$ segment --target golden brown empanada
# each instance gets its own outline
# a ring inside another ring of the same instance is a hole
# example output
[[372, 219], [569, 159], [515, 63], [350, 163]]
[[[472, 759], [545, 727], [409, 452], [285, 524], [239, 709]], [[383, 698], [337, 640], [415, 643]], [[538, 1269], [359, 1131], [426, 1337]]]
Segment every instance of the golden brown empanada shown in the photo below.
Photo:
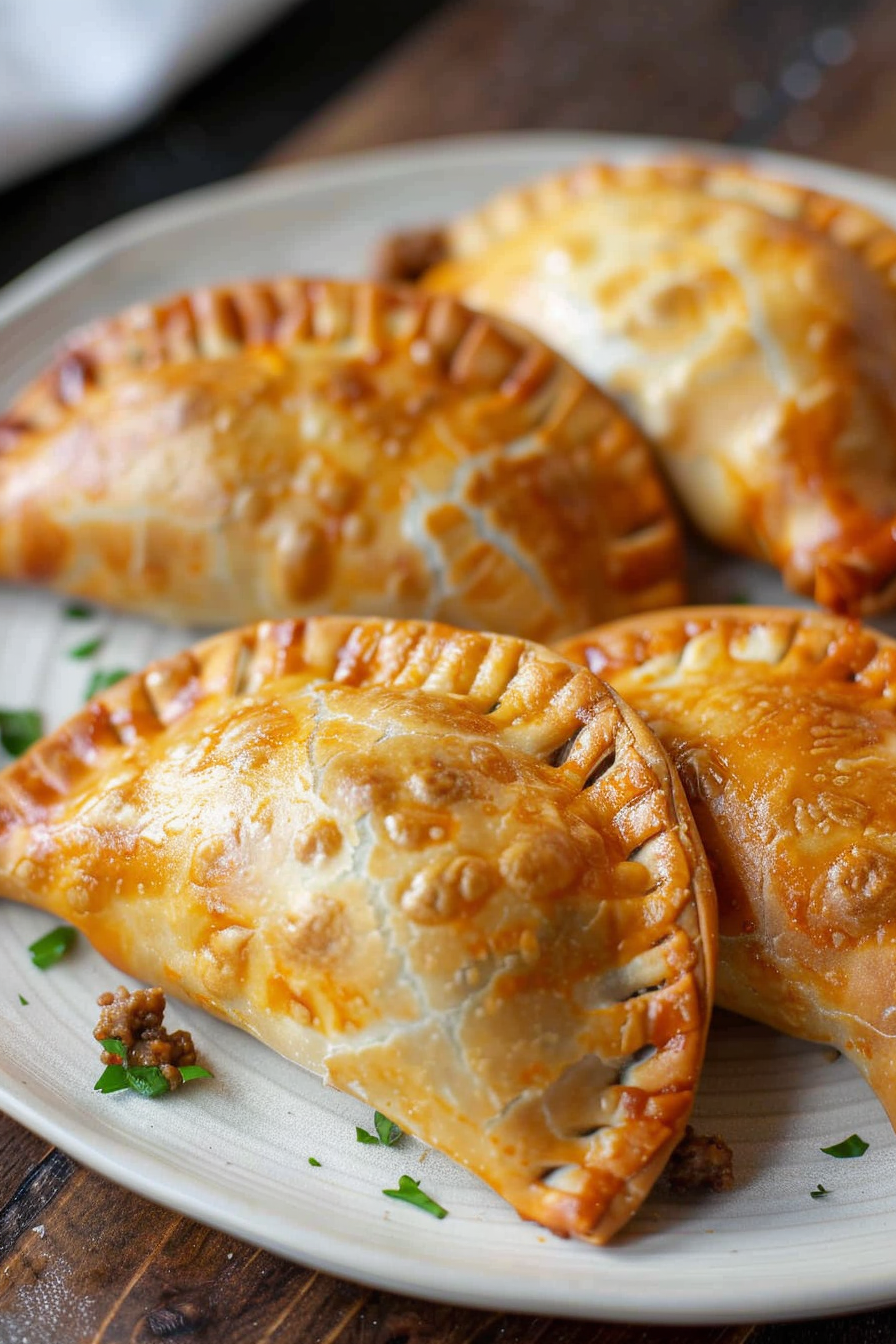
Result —
[[623, 398], [659, 446], [662, 462], [688, 513], [705, 534], [728, 549], [774, 563], [792, 588], [838, 610], [868, 612], [892, 607], [896, 598], [896, 233], [862, 209], [795, 186], [768, 181], [732, 165], [670, 164], [624, 167], [593, 165], [500, 197], [446, 232], [450, 259], [423, 278], [429, 291], [454, 293], [473, 306], [522, 322]]
[[479, 1174], [523, 1214], [563, 1233], [602, 1243], [640, 1204], [685, 1126], [702, 1060], [712, 983], [715, 919], [711, 880], [683, 792], [661, 748], [639, 718], [589, 672], [524, 641], [425, 624], [322, 618], [270, 623], [223, 635], [115, 686], [0, 776], [0, 893], [70, 919], [118, 967], [199, 1003], [374, 1106]]
[[0, 578], [43, 582], [71, 594], [183, 623], [214, 625], [322, 611], [430, 617], [542, 638], [568, 633], [592, 621], [683, 600], [679, 528], [643, 437], [615, 405], [537, 341], [447, 300], [375, 285], [284, 279], [195, 292], [155, 307], [140, 307], [74, 336], [53, 369], [23, 393], [0, 426]]
[[717, 1003], [795, 1035], [832, 1044], [853, 1057], [896, 1123], [896, 642], [855, 622], [810, 612], [770, 608], [696, 608], [623, 621], [563, 643], [564, 654], [586, 663], [643, 713], [677, 764], [709, 855], [720, 902], [720, 946]]

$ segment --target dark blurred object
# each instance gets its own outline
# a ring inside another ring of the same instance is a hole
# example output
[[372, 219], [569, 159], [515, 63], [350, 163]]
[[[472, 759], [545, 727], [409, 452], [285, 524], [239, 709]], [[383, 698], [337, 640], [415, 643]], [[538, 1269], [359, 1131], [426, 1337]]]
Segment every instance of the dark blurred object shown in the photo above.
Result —
[[446, 234], [440, 227], [393, 234], [381, 241], [373, 261], [373, 270], [376, 278], [385, 282], [415, 282], [428, 270], [444, 260], [447, 255]]
[[660, 1179], [673, 1193], [685, 1195], [704, 1192], [720, 1193], [731, 1189], [734, 1185], [733, 1152], [725, 1140], [716, 1135], [698, 1135], [691, 1125], [687, 1125], [684, 1136], [674, 1150]]
[[39, 0], [35, 5], [0, 2], [0, 84], [0, 185], [3, 189], [129, 133], [303, 0], [190, 0], [154, 0], [152, 5], [121, 4], [121, 0], [83, 0], [76, 6], [65, 0]]
[[141, 205], [245, 171], [328, 99], [338, 93], [412, 25], [438, 9], [439, 0], [395, 0], [371, 5], [370, 0], [307, 0], [134, 133], [112, 144], [0, 193], [0, 285], [4, 283], [53, 250], [96, 225]]

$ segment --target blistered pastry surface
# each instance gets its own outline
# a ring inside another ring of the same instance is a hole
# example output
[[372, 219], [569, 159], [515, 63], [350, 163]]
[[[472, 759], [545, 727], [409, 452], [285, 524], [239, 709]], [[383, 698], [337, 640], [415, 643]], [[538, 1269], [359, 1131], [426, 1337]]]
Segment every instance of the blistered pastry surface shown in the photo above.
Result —
[[777, 565], [791, 587], [841, 611], [889, 608], [896, 596], [896, 452], [896, 307], [893, 282], [896, 234], [864, 210], [800, 188], [765, 180], [736, 167], [674, 164], [623, 168], [595, 165], [500, 196], [478, 213], [459, 220], [447, 234], [454, 256], [425, 277], [426, 286], [527, 325], [623, 399], [659, 446], [665, 468], [689, 514], [705, 533], [728, 548]]
[[789, 609], [696, 608], [617, 623], [564, 643], [563, 652], [608, 680], [648, 719], [677, 764], [710, 858], [720, 902], [719, 1003], [785, 1031], [834, 1044], [851, 1054], [896, 1119], [896, 642], [853, 621]]
[[615, 615], [682, 600], [682, 554], [678, 525], [644, 439], [616, 405], [536, 341], [443, 299], [375, 285], [286, 279], [191, 292], [166, 304], [136, 308], [75, 335], [46, 375], [25, 390], [0, 423], [0, 578], [33, 582], [177, 623], [226, 626], [249, 620], [327, 612], [434, 618], [545, 639]]
[[639, 1205], [687, 1121], [705, 1044], [715, 936], [711, 883], [683, 793], [653, 735], [596, 677], [522, 641], [416, 624], [322, 620], [272, 623], [219, 637], [114, 687], [0, 776], [0, 893], [72, 920], [116, 965], [200, 1003], [374, 1106], [477, 1172], [525, 1214], [563, 1233], [603, 1241]]

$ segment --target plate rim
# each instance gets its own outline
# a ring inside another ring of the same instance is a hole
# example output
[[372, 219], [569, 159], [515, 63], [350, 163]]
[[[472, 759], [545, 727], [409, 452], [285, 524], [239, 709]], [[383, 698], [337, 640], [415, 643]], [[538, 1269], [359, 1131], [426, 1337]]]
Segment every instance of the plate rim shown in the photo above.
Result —
[[271, 205], [311, 191], [328, 189], [343, 179], [375, 178], [382, 169], [412, 174], [440, 158], [451, 160], [471, 155], [478, 160], [494, 155], [506, 164], [508, 156], [524, 161], [532, 155], [558, 145], [564, 153], [580, 145], [584, 156], [604, 153], [613, 158], [651, 158], [681, 155], [748, 163], [756, 167], [837, 191], [836, 183], [844, 183], [860, 194], [867, 186], [896, 190], [896, 184], [883, 177], [822, 160], [756, 147], [738, 147], [699, 139], [565, 130], [525, 130], [415, 140], [279, 166], [268, 166], [184, 191], [126, 212], [91, 229], [58, 248], [0, 287], [0, 325], [8, 322], [63, 283], [108, 260], [115, 251], [191, 223], [212, 212], [238, 210], [247, 201]]
[[[738, 1285], [739, 1295], [720, 1304], [715, 1284], [687, 1285], [683, 1299], [660, 1304], [646, 1297], [633, 1300], [628, 1287], [614, 1295], [611, 1275], [606, 1303], [564, 1302], [562, 1281], [547, 1300], [543, 1284], [518, 1283], [512, 1296], [508, 1289], [490, 1290], [486, 1269], [479, 1278], [458, 1284], [456, 1268], [427, 1261], [423, 1283], [414, 1278], [415, 1264], [396, 1266], [394, 1253], [365, 1244], [362, 1269], [346, 1262], [345, 1240], [309, 1228], [302, 1247], [286, 1238], [282, 1219], [267, 1228], [263, 1218], [251, 1221], [252, 1202], [242, 1195], [229, 1206], [216, 1193], [212, 1207], [198, 1177], [187, 1178], [176, 1191], [166, 1183], [167, 1166], [159, 1155], [143, 1152], [139, 1166], [129, 1165], [126, 1134], [106, 1142], [101, 1152], [90, 1140], [89, 1128], [76, 1114], [59, 1123], [28, 1095], [28, 1084], [4, 1072], [0, 1078], [4, 1112], [93, 1171], [147, 1199], [293, 1261], [354, 1282], [433, 1301], [472, 1308], [647, 1325], [712, 1325], [815, 1318], [896, 1305], [896, 1274], [875, 1270], [857, 1285], [854, 1275], [846, 1286], [834, 1280], [813, 1286], [810, 1306], [800, 1300], [796, 1282], [770, 1292], [754, 1283]], [[195, 225], [212, 215], [284, 202], [344, 185], [360, 185], [385, 173], [411, 176], [439, 161], [461, 172], [465, 162], [498, 158], [503, 166], [518, 159], [524, 181], [527, 161], [554, 148], [565, 155], [637, 159], [684, 154], [740, 162], [842, 195], [889, 194], [896, 218], [896, 181], [802, 156], [688, 139], [553, 130], [519, 131], [410, 142], [258, 171], [181, 193], [117, 217], [56, 250], [0, 290], [0, 329], [64, 287], [144, 240]], [[613, 1246], [594, 1254], [612, 1257]]]
[[[565, 1301], [560, 1295], [546, 1301], [543, 1288], [530, 1289], [525, 1280], [518, 1281], [514, 1294], [490, 1291], [485, 1274], [459, 1291], [455, 1271], [432, 1260], [427, 1261], [428, 1280], [419, 1283], [410, 1271], [398, 1272], [393, 1255], [364, 1243], [365, 1267], [356, 1270], [346, 1262], [346, 1241], [315, 1230], [300, 1253], [278, 1229], [282, 1224], [278, 1219], [269, 1230], [240, 1212], [245, 1196], [231, 1207], [218, 1199], [212, 1210], [200, 1192], [200, 1178], [180, 1172], [181, 1185], [176, 1195], [164, 1182], [168, 1169], [160, 1158], [143, 1150], [139, 1167], [132, 1164], [133, 1152], [124, 1136], [107, 1139], [101, 1154], [91, 1145], [86, 1125], [77, 1119], [67, 1127], [30, 1105], [15, 1084], [4, 1095], [2, 1111], [85, 1167], [154, 1203], [308, 1268], [360, 1285], [445, 1305], [538, 1316], [656, 1326], [709, 1326], [808, 1320], [892, 1307], [896, 1285], [877, 1271], [858, 1287], [853, 1277], [848, 1295], [834, 1279], [820, 1290], [813, 1284], [813, 1302], [807, 1309], [791, 1287], [772, 1293], [754, 1283], [750, 1292], [724, 1305], [709, 1300], [705, 1288], [697, 1296], [690, 1284], [684, 1291], [688, 1296], [660, 1308], [647, 1297], [633, 1300], [627, 1289], [615, 1294], [611, 1280], [605, 1308]], [[596, 1256], [613, 1257], [613, 1245], [592, 1249]], [[162, 1177], [161, 1190], [152, 1183]]]

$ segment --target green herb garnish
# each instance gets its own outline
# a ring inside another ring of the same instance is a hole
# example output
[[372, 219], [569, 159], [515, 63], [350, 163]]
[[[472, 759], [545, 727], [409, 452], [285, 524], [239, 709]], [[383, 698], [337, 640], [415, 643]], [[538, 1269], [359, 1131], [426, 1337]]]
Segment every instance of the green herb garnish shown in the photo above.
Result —
[[867, 1150], [870, 1145], [855, 1134], [853, 1134], [846, 1139], [830, 1147], [822, 1148], [822, 1152], [835, 1158], [852, 1158], [861, 1157]]
[[385, 1196], [411, 1204], [422, 1209], [440, 1220], [447, 1216], [448, 1211], [441, 1206], [420, 1190], [420, 1182], [406, 1175], [402, 1175], [399, 1179], [399, 1189], [391, 1190], [387, 1189], [382, 1192]]
[[728, 600], [729, 604], [738, 605], [750, 605], [750, 598], [746, 595], [742, 593], [735, 593], [730, 596]]
[[[170, 1086], [160, 1068], [156, 1066], [131, 1066], [127, 1064], [127, 1049], [119, 1039], [107, 1038], [101, 1042], [104, 1050], [117, 1058], [120, 1062], [107, 1065], [94, 1086], [94, 1090], [107, 1094], [126, 1089], [130, 1089], [145, 1097], [154, 1098], [170, 1091]], [[211, 1072], [199, 1065], [189, 1065], [179, 1069], [183, 1081], [212, 1077]]]
[[831, 1192], [819, 1183], [815, 1190], [810, 1191], [810, 1197], [816, 1200], [821, 1199], [831, 1193]]
[[309, 1165], [316, 1168], [320, 1168], [322, 1164], [314, 1157], [309, 1157], [308, 1160]]
[[144, 1097], [153, 1098], [169, 1092], [169, 1085], [161, 1071], [157, 1066], [110, 1066], [120, 1069], [125, 1078], [125, 1085]]
[[64, 614], [67, 618], [75, 620], [83, 620], [90, 619], [93, 615], [92, 609], [82, 604], [75, 603], [65, 607]]
[[107, 1065], [94, 1086], [94, 1090], [106, 1094], [127, 1088], [128, 1084], [125, 1067], [119, 1065]]
[[199, 1079], [210, 1078], [214, 1076], [210, 1071], [198, 1065], [177, 1066], [183, 1082]]
[[375, 1128], [380, 1141], [385, 1146], [392, 1146], [402, 1135], [402, 1131], [398, 1125], [393, 1122], [377, 1110], [374, 1117]]
[[29, 1006], [29, 1002], [20, 992], [18, 996], [19, 1001], [22, 1006]]
[[388, 1146], [392, 1146], [402, 1135], [403, 1131], [393, 1122], [380, 1112], [374, 1111], [374, 1124], [376, 1133], [372, 1134], [360, 1127], [356, 1127], [356, 1138], [359, 1143]]
[[72, 648], [68, 652], [69, 657], [76, 660], [81, 660], [89, 658], [96, 654], [102, 647], [104, 643], [104, 637], [98, 636]]
[[0, 710], [0, 743], [9, 755], [16, 757], [24, 753], [43, 734], [43, 723], [41, 714], [34, 710]]
[[128, 670], [122, 669], [113, 669], [111, 670], [97, 670], [91, 676], [85, 692], [85, 700], [89, 700], [99, 693], [111, 687], [130, 674]]
[[61, 926], [52, 930], [31, 944], [28, 949], [33, 963], [38, 969], [45, 970], [51, 968], [71, 949], [77, 938], [76, 930], [70, 926]]

